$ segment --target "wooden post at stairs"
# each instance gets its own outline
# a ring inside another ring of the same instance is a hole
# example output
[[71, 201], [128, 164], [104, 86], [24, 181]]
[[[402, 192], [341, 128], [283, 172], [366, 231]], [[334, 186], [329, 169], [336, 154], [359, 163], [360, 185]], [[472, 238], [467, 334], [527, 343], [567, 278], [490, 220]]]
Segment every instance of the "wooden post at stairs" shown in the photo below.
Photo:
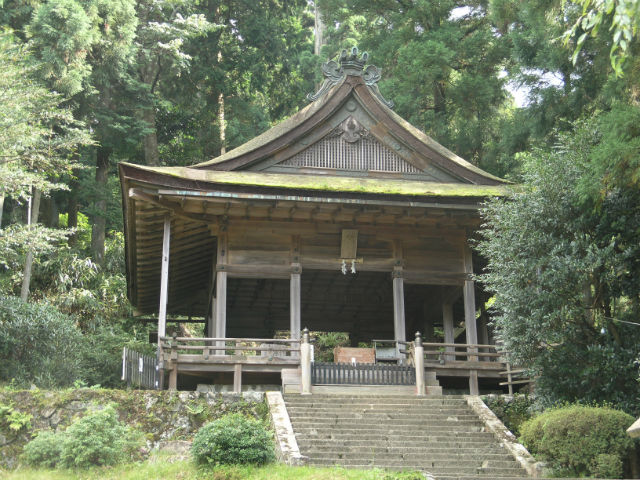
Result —
[[173, 391], [177, 390], [178, 359], [177, 344], [176, 334], [174, 332], [171, 343], [170, 358], [170, 364], [169, 382], [168, 389]]
[[[474, 345], [478, 344], [476, 317], [475, 296], [474, 282], [471, 277], [473, 271], [472, 258], [472, 254], [469, 246], [465, 243], [463, 252], [464, 260], [464, 266], [467, 277], [464, 282], [463, 291], [463, 296], [465, 315], [466, 339], [467, 344]], [[471, 395], [479, 395], [478, 374], [477, 370], [470, 370], [469, 382], [470, 392]], [[467, 357], [470, 362], [477, 362], [479, 357], [475, 354]], [[477, 347], [470, 347], [468, 353], [477, 353]]]
[[158, 359], [160, 371], [160, 381], [159, 383], [160, 389], [164, 389], [164, 364], [162, 356], [161, 338], [166, 335], [166, 316], [168, 293], [169, 256], [170, 254], [170, 242], [171, 220], [169, 214], [164, 217], [164, 224], [162, 250], [160, 284], [160, 294], [158, 316]]
[[422, 342], [422, 338], [420, 332], [416, 332], [414, 343], [414, 361], [416, 377], [416, 396], [423, 396], [426, 394], [425, 383], [424, 358], [424, 348]]
[[309, 340], [309, 331], [306, 327], [302, 333], [302, 340], [300, 345], [301, 369], [301, 395], [311, 395], [311, 346]]

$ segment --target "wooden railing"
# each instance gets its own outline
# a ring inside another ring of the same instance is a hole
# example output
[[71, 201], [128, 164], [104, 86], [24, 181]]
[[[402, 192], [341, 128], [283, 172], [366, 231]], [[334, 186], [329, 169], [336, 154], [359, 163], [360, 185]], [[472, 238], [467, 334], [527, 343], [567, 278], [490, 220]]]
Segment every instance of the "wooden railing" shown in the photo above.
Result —
[[[160, 343], [161, 357], [165, 360], [171, 360], [171, 356], [180, 355], [185, 360], [213, 360], [213, 357], [233, 357], [234, 362], [241, 359], [237, 357], [253, 358], [259, 363], [276, 358], [288, 359], [298, 361], [300, 349], [300, 341], [289, 339], [232, 338], [160, 337]], [[217, 358], [218, 362], [224, 358]]]
[[178, 370], [204, 369], [206, 371], [233, 371], [234, 379], [234, 392], [240, 392], [242, 387], [242, 374], [243, 368], [247, 370], [258, 368], [264, 369], [300, 365], [300, 341], [291, 339], [232, 338], [184, 337], [165, 337], [159, 338], [159, 360], [161, 371], [169, 371], [169, 389], [176, 389]]

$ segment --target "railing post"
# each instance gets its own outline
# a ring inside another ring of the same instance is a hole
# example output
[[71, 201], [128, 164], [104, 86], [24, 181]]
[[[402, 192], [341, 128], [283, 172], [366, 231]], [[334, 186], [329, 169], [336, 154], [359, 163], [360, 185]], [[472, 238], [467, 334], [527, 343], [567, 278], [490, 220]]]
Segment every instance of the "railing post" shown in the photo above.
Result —
[[169, 376], [169, 381], [168, 390], [177, 390], [178, 359], [177, 342], [176, 334], [174, 333], [172, 337], [171, 349], [170, 358], [170, 364], [171, 368]]
[[508, 389], [509, 395], [513, 395], [513, 379], [511, 371], [511, 367], [508, 355], [506, 357], [506, 368], [508, 385]]
[[424, 396], [426, 392], [425, 391], [424, 362], [424, 348], [422, 344], [422, 338], [420, 332], [418, 331], [415, 336], [414, 345], [414, 363], [416, 375], [416, 392], [417, 396]]
[[301, 380], [302, 394], [307, 395], [311, 394], [311, 346], [309, 340], [309, 331], [306, 327], [302, 333], [302, 342], [300, 345], [301, 369]]

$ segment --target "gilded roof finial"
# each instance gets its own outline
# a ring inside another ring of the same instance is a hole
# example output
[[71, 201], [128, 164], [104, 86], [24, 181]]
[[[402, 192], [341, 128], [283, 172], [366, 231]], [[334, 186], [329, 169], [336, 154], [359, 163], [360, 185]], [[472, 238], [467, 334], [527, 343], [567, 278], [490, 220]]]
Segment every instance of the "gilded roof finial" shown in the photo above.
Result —
[[325, 79], [319, 90], [314, 94], [307, 94], [307, 100], [314, 101], [319, 98], [331, 88], [339, 83], [345, 76], [358, 76], [362, 77], [365, 83], [382, 102], [390, 108], [394, 105], [392, 101], [385, 100], [378, 88], [377, 83], [381, 77], [382, 70], [373, 65], [365, 66], [369, 56], [367, 52], [364, 52], [360, 55], [357, 47], [354, 46], [349, 53], [345, 48], [338, 57], [339, 64], [336, 60], [330, 60], [322, 65], [322, 71]]

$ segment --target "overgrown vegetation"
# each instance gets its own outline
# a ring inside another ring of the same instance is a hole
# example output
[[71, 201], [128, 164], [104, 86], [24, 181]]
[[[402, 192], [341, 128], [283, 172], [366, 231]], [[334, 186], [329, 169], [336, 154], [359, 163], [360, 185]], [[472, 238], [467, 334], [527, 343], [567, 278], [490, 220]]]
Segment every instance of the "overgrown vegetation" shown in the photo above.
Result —
[[272, 436], [261, 421], [238, 414], [229, 414], [221, 418], [205, 425], [198, 431], [194, 438], [191, 451], [193, 458], [198, 464], [213, 465], [254, 464], [259, 465], [267, 463], [275, 459]]
[[140, 450], [143, 445], [142, 434], [121, 423], [112, 405], [101, 410], [89, 414], [75, 421], [65, 430], [54, 433], [46, 431], [42, 432], [24, 447], [22, 459], [28, 466], [40, 467], [87, 468], [93, 466], [114, 465], [132, 461], [139, 457]]
[[[554, 148], [540, 148], [525, 157], [524, 182], [509, 198], [490, 202], [484, 210], [486, 222], [478, 249], [489, 260], [487, 272], [479, 278], [495, 293], [494, 324], [507, 349], [519, 364], [528, 367], [537, 378], [536, 392], [546, 404], [564, 401], [610, 402], [629, 412], [638, 413], [637, 398], [640, 394], [640, 385], [637, 381], [637, 345], [640, 338], [640, 325], [636, 323], [640, 309], [640, 244], [637, 231], [640, 224], [640, 191], [634, 176], [638, 176], [638, 110], [621, 105], [597, 118], [575, 124], [574, 133], [561, 135]], [[626, 168], [617, 171], [616, 164], [627, 164]]]
[[605, 407], [590, 407], [577, 405], [550, 409], [521, 425], [521, 439], [530, 452], [546, 461], [556, 475], [574, 477], [592, 476], [599, 478], [629, 478], [631, 454], [636, 444], [626, 433], [626, 429], [633, 423], [634, 418], [624, 412]]
[[533, 399], [528, 394], [516, 394], [509, 397], [502, 395], [490, 395], [482, 397], [484, 402], [503, 423], [516, 437], [520, 435], [520, 428], [523, 423], [532, 418], [538, 408]]

